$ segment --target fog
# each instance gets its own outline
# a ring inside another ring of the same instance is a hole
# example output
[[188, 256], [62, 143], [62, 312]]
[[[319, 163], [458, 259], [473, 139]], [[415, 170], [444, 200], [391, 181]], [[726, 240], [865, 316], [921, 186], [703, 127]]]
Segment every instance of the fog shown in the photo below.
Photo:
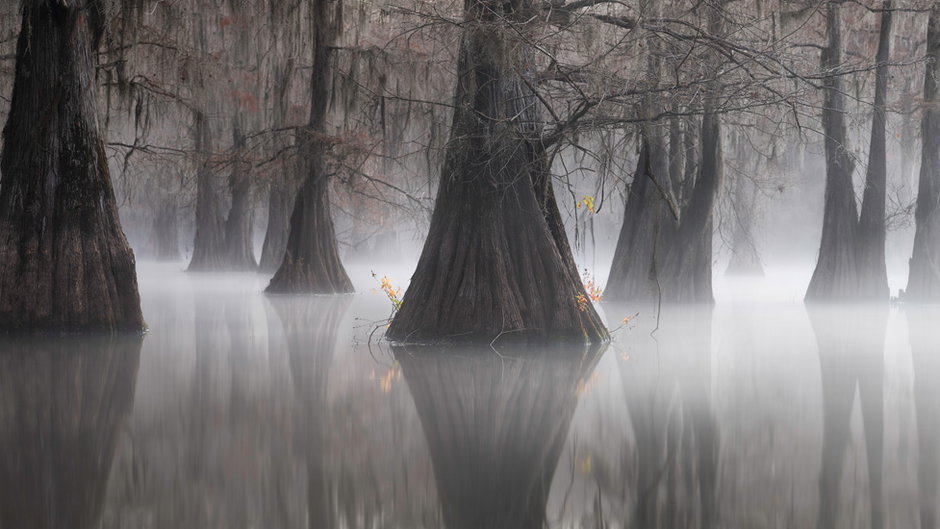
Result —
[[3, 0], [0, 4], [0, 417], [0, 529], [742, 529], [935, 528], [940, 519], [940, 255], [940, 0], [617, 0]]
[[[89, 513], [83, 526], [118, 527], [442, 527], [541, 527], [540, 504], [549, 527], [647, 527], [704, 526], [811, 527], [820, 519], [851, 526], [866, 525], [875, 511], [889, 527], [917, 527], [920, 509], [934, 510], [938, 475], [936, 422], [940, 414], [934, 390], [935, 310], [910, 306], [805, 307], [789, 288], [805, 279], [780, 270], [761, 280], [723, 282], [715, 308], [664, 306], [659, 312], [628, 304], [600, 304], [611, 329], [623, 314], [639, 313], [602, 348], [394, 348], [369, 338], [392, 309], [383, 293], [371, 290], [369, 269], [350, 266], [359, 294], [344, 296], [263, 296], [266, 277], [253, 274], [202, 275], [182, 272], [184, 263], [140, 263], [140, 288], [149, 331], [141, 343], [73, 337], [65, 347], [47, 339], [14, 343], [3, 355], [3, 509], [53, 520], [77, 520], [76, 509]], [[112, 459], [113, 464], [90, 467], [81, 462]], [[56, 440], [50, 443], [22, 442], [27, 436]], [[43, 397], [45, 383], [63, 390]], [[67, 359], [82, 368], [51, 367]]]

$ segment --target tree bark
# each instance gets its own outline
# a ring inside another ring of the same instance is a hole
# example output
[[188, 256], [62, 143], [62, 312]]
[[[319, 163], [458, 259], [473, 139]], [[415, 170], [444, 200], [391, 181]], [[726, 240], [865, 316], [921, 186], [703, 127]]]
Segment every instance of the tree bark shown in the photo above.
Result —
[[[806, 301], [850, 300], [856, 298], [859, 291], [856, 254], [856, 242], [858, 227], [858, 215], [852, 180], [854, 163], [849, 154], [844, 118], [844, 99], [842, 78], [838, 75], [829, 75], [824, 82], [823, 128], [826, 165], [826, 183], [823, 228], [817, 264], [806, 295]], [[822, 65], [824, 70], [831, 74], [836, 73], [841, 64], [841, 5], [834, 2], [828, 4], [827, 15], [828, 47], [822, 52]]]
[[253, 250], [252, 226], [253, 216], [251, 200], [251, 182], [248, 164], [242, 158], [245, 145], [245, 138], [237, 119], [233, 131], [233, 166], [229, 182], [232, 198], [232, 202], [225, 225], [225, 254], [226, 268], [232, 270], [253, 270], [257, 268]]
[[858, 264], [860, 295], [864, 300], [887, 300], [890, 296], [887, 275], [885, 250], [886, 238], [886, 186], [887, 182], [886, 135], [886, 108], [888, 84], [892, 15], [892, 0], [885, 0], [883, 4], [878, 50], [876, 56], [876, 80], [868, 166], [858, 231]]
[[[806, 295], [806, 301], [886, 301], [889, 295], [885, 259], [886, 215], [886, 117], [887, 81], [891, 31], [891, 0], [885, 0], [881, 23], [877, 58], [875, 99], [869, 162], [860, 217], [857, 210], [853, 184], [854, 161], [850, 158], [844, 121], [844, 99], [841, 75], [831, 75], [825, 81], [825, 101], [823, 113], [827, 175], [822, 237], [817, 264]], [[827, 12], [828, 46], [823, 52], [823, 68], [831, 74], [836, 74], [841, 65], [841, 35], [840, 4], [831, 3]]]
[[[661, 251], [670, 245], [676, 226], [667, 201], [674, 197], [672, 182], [679, 169], [675, 164], [679, 141], [678, 121], [671, 120], [668, 135], [670, 143], [667, 147], [664, 135], [654, 123], [644, 123], [640, 128], [641, 152], [634, 178], [630, 186], [621, 230], [615, 252], [604, 297], [610, 300], [653, 300], [659, 298], [661, 287], [660, 276]], [[646, 70], [645, 85], [651, 90], [657, 87], [662, 75], [662, 60], [658, 36], [649, 31], [645, 36], [646, 51]], [[652, 93], [645, 98], [642, 113], [645, 118], [650, 119], [665, 107], [662, 98]], [[644, 0], [640, 7], [643, 18], [657, 18], [662, 11], [658, 0]]]
[[712, 281], [713, 219], [714, 204], [723, 179], [723, 160], [720, 117], [716, 110], [717, 88], [713, 87], [713, 91], [706, 102], [701, 131], [701, 148], [702, 158], [695, 184], [688, 201], [681, 214], [679, 227], [671, 245], [666, 250], [663, 260], [660, 284], [664, 286], [661, 300], [670, 302], [713, 303]]
[[542, 142], [539, 103], [529, 87], [538, 84], [521, 76], [534, 74], [532, 51], [526, 46], [509, 40], [505, 25], [531, 16], [528, 1], [502, 3], [491, 0], [470, 0], [465, 6], [466, 23], [457, 66], [458, 75], [453, 122], [436, 204], [425, 246], [402, 306], [387, 332], [387, 337], [399, 342], [491, 341], [495, 338], [537, 341], [553, 340], [604, 341], [608, 335], [588, 299], [577, 273], [552, 190], [549, 164]]
[[3, 132], [4, 148], [0, 162], [0, 279], [0, 330], [139, 330], [144, 327], [137, 286], [134, 256], [121, 229], [101, 134], [99, 130], [94, 75], [97, 50], [105, 18], [100, 2], [80, 0], [66, 4], [47, 0], [27, 0], [22, 3], [22, 27], [17, 44], [15, 77], [10, 113]]
[[552, 350], [533, 358], [520, 351], [501, 357], [488, 348], [448, 350], [395, 347], [395, 354], [414, 401], [431, 456], [445, 526], [449, 529], [541, 529], [546, 527], [546, 505], [553, 476], [564, 445], [583, 384], [590, 376], [603, 349], [602, 345], [588, 350]]
[[225, 234], [221, 206], [221, 198], [215, 182], [215, 175], [211, 168], [212, 142], [211, 129], [206, 115], [201, 111], [194, 111], [195, 148], [197, 152], [197, 185], [195, 219], [195, 234], [193, 252], [188, 271], [214, 271], [223, 268]]
[[[716, 106], [720, 88], [716, 80], [709, 83], [701, 127], [701, 162], [697, 163], [697, 154], [686, 149], [685, 162], [686, 179], [677, 189], [671, 185], [678, 168], [670, 166], [665, 145], [649, 124], [643, 130], [643, 153], [631, 187], [623, 225], [616, 249], [605, 296], [610, 300], [644, 302], [656, 301], [706, 303], [712, 303], [712, 214], [714, 202], [723, 177], [721, 128]], [[709, 9], [709, 33], [720, 36], [722, 30], [720, 5]], [[658, 61], [651, 61], [648, 66], [650, 79], [659, 79]], [[687, 130], [686, 141], [692, 141], [693, 135]], [[656, 108], [658, 103], [650, 102], [646, 108]], [[671, 134], [671, 141], [679, 138]]]
[[659, 299], [662, 282], [660, 274], [663, 253], [672, 243], [676, 228], [666, 200], [653, 181], [659, 182], [667, 170], [664, 157], [660, 155], [651, 160], [655, 153], [662, 154], [661, 143], [654, 139], [651, 146], [644, 142], [629, 191], [621, 230], [615, 250], [607, 286], [604, 293], [605, 299], [613, 301], [650, 301]]
[[[286, 170], [278, 173], [272, 178], [269, 192], [268, 221], [259, 264], [260, 271], [275, 272], [282, 262], [287, 245], [291, 213], [290, 207], [292, 198], [296, 196], [296, 186], [293, 174], [296, 170]], [[276, 97], [274, 115], [274, 127], [282, 127], [287, 125], [290, 81], [294, 70], [293, 61], [289, 59], [277, 71]], [[295, 162], [291, 159], [286, 167], [295, 168]], [[275, 148], [281, 147], [280, 142], [276, 142]]]
[[292, 194], [284, 178], [276, 177], [271, 183], [269, 198], [268, 222], [259, 265], [260, 271], [275, 272], [283, 261], [287, 245], [291, 213], [290, 206]]
[[326, 136], [326, 111], [332, 94], [333, 72], [333, 50], [342, 28], [342, 0], [315, 0], [314, 59], [312, 86], [312, 104], [310, 122], [300, 139], [302, 164], [306, 179], [296, 198], [290, 224], [290, 231], [283, 261], [266, 290], [271, 293], [347, 293], [355, 291], [340, 258], [330, 209], [329, 192], [329, 169], [326, 162], [328, 151]]
[[940, 10], [940, 6], [935, 5], [931, 11], [928, 24], [927, 49], [924, 95], [924, 114], [921, 127], [922, 145], [922, 155], [915, 220], [916, 230], [914, 247], [906, 293], [906, 298], [913, 301], [940, 302], [940, 84]]

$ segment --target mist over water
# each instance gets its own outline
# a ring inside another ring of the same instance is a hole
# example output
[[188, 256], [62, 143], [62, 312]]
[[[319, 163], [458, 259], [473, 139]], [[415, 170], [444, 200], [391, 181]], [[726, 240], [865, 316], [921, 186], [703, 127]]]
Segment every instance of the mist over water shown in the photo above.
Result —
[[[3, 528], [28, 526], [133, 528], [218, 527], [556, 527], [862, 527], [915, 527], [933, 514], [937, 497], [940, 408], [936, 389], [936, 310], [909, 306], [804, 306], [792, 286], [805, 281], [796, 271], [770, 269], [765, 279], [718, 280], [715, 308], [666, 306], [660, 308], [600, 303], [609, 328], [618, 328], [609, 346], [585, 350], [397, 348], [369, 337], [393, 310], [365, 266], [349, 267], [359, 294], [344, 296], [271, 296], [261, 293], [268, 279], [258, 274], [198, 274], [182, 272], [183, 263], [139, 265], [143, 310], [150, 329], [140, 344], [100, 338], [72, 337], [8, 343], [2, 354], [0, 486]], [[377, 273], [405, 279], [403, 267]], [[62, 388], [40, 396], [36, 387]]]

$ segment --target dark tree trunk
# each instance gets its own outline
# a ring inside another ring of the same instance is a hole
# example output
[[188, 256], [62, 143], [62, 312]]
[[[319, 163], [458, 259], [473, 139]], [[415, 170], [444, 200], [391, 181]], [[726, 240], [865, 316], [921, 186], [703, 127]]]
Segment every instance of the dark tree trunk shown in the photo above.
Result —
[[276, 177], [271, 184], [269, 199], [268, 222], [259, 265], [260, 271], [271, 272], [276, 271], [282, 262], [286, 251], [291, 213], [291, 198], [295, 193], [291, 193], [290, 187], [284, 178]]
[[876, 58], [876, 81], [868, 167], [858, 230], [858, 264], [860, 295], [865, 300], [887, 300], [890, 296], [887, 275], [885, 254], [886, 234], [886, 195], [887, 173], [886, 146], [886, 108], [889, 68], [892, 15], [892, 0], [885, 0], [883, 4], [879, 42]]
[[677, 202], [681, 203], [681, 191], [684, 174], [685, 164], [685, 152], [683, 144], [683, 133], [679, 116], [680, 108], [678, 102], [674, 102], [671, 108], [672, 115], [669, 121], [669, 175], [671, 183], [671, 187], [677, 199]]
[[682, 211], [679, 227], [671, 245], [665, 249], [660, 282], [662, 286], [662, 300], [672, 302], [713, 303], [712, 282], [712, 250], [714, 204], [723, 179], [721, 127], [720, 118], [715, 109], [717, 93], [713, 93], [705, 105], [705, 111], [702, 122], [701, 143], [702, 158], [695, 184], [688, 201]]
[[328, 147], [325, 136], [327, 106], [332, 94], [333, 72], [333, 49], [342, 29], [342, 0], [315, 0], [314, 59], [312, 86], [312, 104], [310, 121], [300, 140], [303, 171], [306, 179], [296, 198], [290, 222], [290, 231], [283, 260], [266, 291], [273, 293], [347, 293], [355, 291], [340, 258], [330, 209], [329, 192], [329, 168], [326, 162]]
[[[659, 275], [662, 251], [671, 244], [676, 225], [668, 204], [673, 180], [679, 170], [675, 163], [679, 142], [678, 121], [670, 122], [668, 148], [662, 132], [652, 122], [641, 125], [641, 152], [634, 177], [629, 189], [622, 227], [615, 250], [605, 295], [608, 300], [651, 300], [659, 298], [661, 287]], [[645, 86], [652, 90], [658, 86], [662, 73], [662, 60], [660, 53], [659, 37], [650, 32], [643, 38], [647, 47]], [[645, 98], [642, 113], [648, 120], [664, 108], [662, 98], [652, 94]], [[656, 18], [661, 11], [658, 0], [644, 0], [640, 7], [642, 16]]]
[[538, 341], [546, 340], [603, 341], [608, 334], [586, 296], [574, 263], [551, 186], [550, 166], [541, 141], [539, 104], [529, 87], [537, 83], [520, 77], [534, 72], [531, 49], [511, 41], [499, 22], [531, 15], [528, 2], [506, 3], [489, 0], [468, 0], [464, 13], [468, 24], [462, 36], [453, 122], [435, 209], [425, 246], [403, 304], [387, 332], [389, 339], [405, 342], [490, 341], [497, 337]]
[[820, 506], [817, 522], [818, 529], [833, 529], [839, 526], [841, 496], [840, 492], [847, 447], [851, 437], [851, 419], [856, 393], [859, 399], [865, 438], [871, 529], [881, 529], [884, 525], [882, 482], [883, 471], [884, 413], [883, 391], [884, 379], [884, 344], [888, 310], [886, 306], [868, 306], [848, 312], [839, 307], [814, 304], [808, 311], [818, 344], [823, 396], [823, 446], [819, 485]]
[[[858, 215], [852, 180], [854, 163], [849, 154], [844, 119], [844, 99], [842, 78], [838, 74], [826, 77], [824, 91], [823, 126], [826, 166], [826, 183], [823, 228], [817, 264], [806, 295], [806, 301], [822, 301], [849, 300], [857, 298], [859, 290], [856, 251], [856, 242], [858, 227]], [[824, 70], [831, 73], [836, 72], [841, 64], [841, 6], [838, 2], [828, 3], [827, 22], [828, 46], [822, 53], [822, 65]]]
[[668, 171], [661, 143], [655, 139], [650, 143], [643, 144], [633, 181], [630, 186], [621, 230], [615, 250], [605, 294], [606, 299], [614, 301], [650, 301], [660, 297], [662, 255], [672, 242], [676, 229], [675, 220], [670, 212], [668, 203], [653, 181], [658, 179]]
[[[844, 119], [844, 99], [841, 76], [833, 75], [825, 81], [825, 101], [823, 113], [827, 175], [822, 238], [816, 267], [806, 295], [806, 301], [887, 300], [889, 295], [885, 259], [886, 156], [885, 111], [891, 27], [891, 1], [886, 0], [882, 17], [877, 58], [875, 99], [869, 163], [860, 218], [858, 214], [853, 185], [854, 164], [849, 154]], [[834, 73], [841, 65], [841, 34], [840, 5], [829, 4], [827, 17], [828, 45], [822, 55], [823, 69]]]
[[149, 247], [151, 258], [158, 261], [176, 261], [180, 260], [178, 228], [177, 221], [178, 209], [172, 200], [164, 200], [155, 213], [153, 222]]
[[[666, 147], [648, 125], [644, 129], [643, 153], [630, 191], [623, 225], [616, 249], [606, 292], [606, 298], [616, 301], [648, 302], [652, 301], [712, 303], [712, 210], [722, 177], [722, 149], [720, 119], [717, 114], [718, 83], [714, 80], [709, 86], [701, 128], [701, 163], [697, 165], [695, 152], [686, 151], [685, 160], [686, 179], [676, 189], [671, 185], [678, 168], [669, 164]], [[719, 6], [709, 10], [709, 33], [721, 35]], [[650, 62], [650, 79], [659, 79], [658, 62]], [[656, 108], [656, 103], [651, 102], [647, 107]], [[687, 131], [686, 139], [695, 137]], [[670, 133], [670, 140], [679, 139]]]
[[0, 279], [0, 329], [85, 330], [140, 330], [144, 326], [137, 286], [134, 257], [121, 228], [97, 116], [95, 59], [104, 21], [101, 3], [86, 0], [64, 3], [45, 0], [27, 0], [22, 3], [23, 22], [17, 46], [15, 78], [10, 113], [3, 132], [4, 148], [0, 162]]
[[431, 456], [446, 529], [543, 529], [546, 525], [546, 504], [553, 476], [566, 439], [578, 398], [578, 384], [590, 378], [603, 347], [586, 351], [552, 350], [533, 358], [520, 351], [501, 357], [488, 348], [450, 350], [410, 348], [396, 348], [395, 354], [414, 401]]
[[[324, 165], [321, 160], [324, 155], [310, 154], [310, 175], [297, 195], [290, 221], [290, 231], [283, 261], [266, 290], [270, 293], [318, 293], [322, 294], [351, 293], [354, 289], [340, 259], [329, 204], [329, 182]], [[321, 149], [311, 148], [315, 152]]]
[[214, 271], [223, 267], [225, 236], [220, 194], [217, 188], [216, 178], [211, 166], [212, 144], [211, 129], [206, 115], [200, 111], [194, 111], [194, 122], [195, 148], [197, 152], [197, 186], [195, 216], [195, 234], [193, 252], [189, 267], [189, 271]]
[[141, 344], [139, 336], [109, 336], [73, 341], [50, 340], [45, 338], [8, 341], [0, 349], [0, 423], [0, 449], [5, 454], [0, 460], [0, 526], [7, 528], [50, 529], [93, 529], [99, 527], [111, 468], [122, 424], [132, 409]]
[[[282, 262], [286, 251], [290, 222], [292, 200], [296, 194], [296, 183], [292, 175], [295, 171], [285, 169], [297, 167], [292, 158], [281, 171], [272, 178], [269, 192], [268, 221], [259, 264], [260, 270], [264, 272], [275, 272]], [[277, 79], [274, 123], [276, 127], [287, 126], [290, 81], [294, 70], [292, 61], [288, 60], [278, 72]], [[275, 147], [281, 147], [280, 142], [276, 142]]]
[[924, 114], [921, 127], [922, 153], [916, 214], [916, 234], [908, 284], [905, 298], [915, 301], [940, 302], [940, 84], [940, 10], [940, 6], [935, 5], [930, 14], [928, 25], [926, 70], [924, 94]]
[[916, 151], [916, 134], [913, 117], [915, 112], [914, 104], [913, 81], [910, 76], [905, 76], [903, 92], [901, 98], [902, 107], [901, 144], [902, 157], [901, 162], [901, 177], [902, 186], [901, 203], [906, 204], [914, 199], [914, 192], [917, 185], [914, 171]]
[[257, 268], [253, 250], [252, 226], [253, 214], [251, 199], [251, 182], [248, 163], [241, 159], [244, 154], [245, 140], [240, 124], [236, 123], [233, 129], [233, 166], [229, 182], [232, 198], [232, 204], [225, 225], [225, 254], [226, 268], [232, 270], [253, 270]]

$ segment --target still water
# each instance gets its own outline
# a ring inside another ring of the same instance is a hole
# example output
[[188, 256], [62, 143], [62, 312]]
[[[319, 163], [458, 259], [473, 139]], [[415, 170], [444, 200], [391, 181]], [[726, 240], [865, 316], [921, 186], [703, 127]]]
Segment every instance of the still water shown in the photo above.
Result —
[[368, 340], [392, 308], [382, 294], [371, 290], [368, 270], [351, 270], [361, 294], [331, 297], [263, 296], [264, 278], [252, 274], [216, 276], [181, 273], [179, 265], [141, 265], [141, 292], [150, 332], [143, 338], [4, 339], [0, 350], [0, 528], [448, 528], [452, 529], [625, 528], [690, 528], [935, 527], [940, 466], [940, 310], [909, 307], [812, 307], [787, 299], [753, 300], [746, 285], [711, 309], [665, 306], [659, 315], [649, 308], [604, 303], [601, 307], [612, 327], [639, 312], [604, 348], [460, 349], [394, 348]]

